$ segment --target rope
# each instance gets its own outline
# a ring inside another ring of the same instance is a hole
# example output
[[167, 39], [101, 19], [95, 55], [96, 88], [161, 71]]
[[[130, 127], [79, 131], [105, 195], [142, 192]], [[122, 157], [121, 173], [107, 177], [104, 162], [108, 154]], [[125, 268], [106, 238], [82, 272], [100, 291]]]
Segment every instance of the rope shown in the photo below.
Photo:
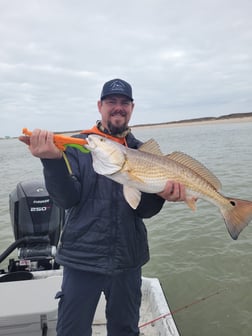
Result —
[[73, 175], [73, 173], [68, 159], [64, 151], [62, 152], [63, 158], [64, 160], [67, 168], [70, 175]]

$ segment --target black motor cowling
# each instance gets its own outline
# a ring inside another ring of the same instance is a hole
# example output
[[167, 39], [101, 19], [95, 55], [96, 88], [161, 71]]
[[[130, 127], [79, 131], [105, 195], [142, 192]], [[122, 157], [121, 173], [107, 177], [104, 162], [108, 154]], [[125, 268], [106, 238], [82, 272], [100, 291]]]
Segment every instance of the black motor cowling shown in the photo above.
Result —
[[23, 242], [19, 251], [19, 259], [25, 259], [36, 260], [53, 257], [55, 253], [64, 219], [64, 210], [55, 205], [47, 191], [43, 181], [29, 181], [25, 182], [19, 182], [14, 190], [10, 193], [9, 200], [9, 209], [15, 240]]

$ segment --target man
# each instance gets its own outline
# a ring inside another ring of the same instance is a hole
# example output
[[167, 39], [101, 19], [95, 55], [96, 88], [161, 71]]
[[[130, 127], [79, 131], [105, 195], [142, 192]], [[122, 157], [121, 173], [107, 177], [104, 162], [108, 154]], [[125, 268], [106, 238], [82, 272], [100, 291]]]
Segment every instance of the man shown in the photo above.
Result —
[[[72, 169], [69, 173], [61, 152], [53, 143], [53, 133], [36, 129], [30, 138], [20, 136], [20, 140], [28, 144], [31, 152], [35, 156], [41, 158], [44, 169], [44, 175], [48, 192], [57, 204], [66, 209], [66, 220], [56, 258], [57, 262], [64, 266], [62, 289], [55, 297], [60, 298], [58, 313], [57, 336], [90, 336], [92, 332], [91, 325], [100, 295], [103, 290], [107, 301], [106, 308], [107, 328], [108, 336], [122, 336], [139, 335], [138, 323], [141, 298], [141, 268], [149, 259], [149, 254], [146, 229], [142, 219], [152, 217], [160, 211], [165, 201], [185, 201], [185, 191], [182, 185], [171, 182], [167, 183], [165, 190], [158, 195], [142, 193], [141, 202], [135, 211], [125, 201], [121, 185], [103, 176], [97, 174], [93, 171], [91, 154], [85, 154], [73, 148], [67, 148], [66, 155]], [[138, 148], [142, 143], [133, 136], [128, 126], [134, 107], [134, 103], [130, 84], [120, 79], [113, 79], [104, 84], [98, 105], [98, 109], [101, 115], [101, 120], [90, 130], [84, 131], [77, 137], [86, 137], [91, 133], [97, 133], [126, 145], [131, 148]]]

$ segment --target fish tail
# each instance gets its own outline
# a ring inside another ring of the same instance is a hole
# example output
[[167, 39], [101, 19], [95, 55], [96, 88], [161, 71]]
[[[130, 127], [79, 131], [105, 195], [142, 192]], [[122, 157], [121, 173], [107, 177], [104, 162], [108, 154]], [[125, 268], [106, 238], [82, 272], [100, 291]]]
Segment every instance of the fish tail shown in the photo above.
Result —
[[232, 198], [226, 198], [229, 202], [229, 206], [227, 206], [220, 208], [220, 210], [224, 218], [227, 229], [232, 238], [235, 240], [237, 239], [240, 233], [248, 224], [251, 221], [252, 217], [252, 202], [250, 201], [243, 200]]

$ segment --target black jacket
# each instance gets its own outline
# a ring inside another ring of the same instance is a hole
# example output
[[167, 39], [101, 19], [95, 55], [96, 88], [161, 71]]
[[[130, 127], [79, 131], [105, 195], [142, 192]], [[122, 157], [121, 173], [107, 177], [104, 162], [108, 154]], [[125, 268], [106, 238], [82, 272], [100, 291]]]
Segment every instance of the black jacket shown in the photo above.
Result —
[[[83, 270], [109, 274], [123, 270], [139, 267], [146, 263], [149, 259], [149, 253], [146, 228], [141, 218], [148, 218], [158, 213], [162, 207], [165, 200], [154, 194], [142, 193], [141, 201], [137, 209], [133, 210], [124, 199], [122, 185], [96, 173], [93, 168], [91, 154], [85, 154], [73, 148], [68, 148], [66, 152], [74, 175], [69, 174], [63, 159], [57, 160], [42, 159], [47, 190], [57, 205], [66, 209], [66, 222], [64, 226], [56, 258], [59, 264]], [[130, 133], [127, 137], [127, 143], [130, 148], [138, 148], [141, 143]], [[79, 137], [86, 137], [86, 135], [79, 135]]]

